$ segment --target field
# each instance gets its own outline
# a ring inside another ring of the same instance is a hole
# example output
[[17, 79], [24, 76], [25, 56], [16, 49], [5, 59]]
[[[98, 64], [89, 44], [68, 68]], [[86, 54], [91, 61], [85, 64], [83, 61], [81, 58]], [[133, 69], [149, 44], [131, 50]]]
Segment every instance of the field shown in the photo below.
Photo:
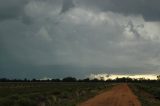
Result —
[[158, 82], [150, 82], [128, 83], [102, 82], [2, 82], [4, 83], [0, 83], [0, 106], [78, 106], [76, 105], [85, 106], [99, 106], [98, 103], [101, 103], [102, 106], [118, 106], [131, 106], [160, 106], [160, 83]]
[[142, 106], [160, 106], [160, 82], [151, 82], [147, 83], [138, 83], [130, 84], [130, 86], [134, 92], [139, 98], [142, 104]]
[[48, 82], [39, 83], [33, 82], [28, 83], [26, 82], [21, 83], [23, 82], [9, 83], [0, 83], [0, 106], [74, 106], [82, 101], [87, 100], [87, 99], [92, 97], [99, 93], [101, 91], [110, 88], [112, 84], [101, 82], [77, 82], [72, 82], [74, 83], [68, 82], [67, 83], [63, 82], [54, 83]]

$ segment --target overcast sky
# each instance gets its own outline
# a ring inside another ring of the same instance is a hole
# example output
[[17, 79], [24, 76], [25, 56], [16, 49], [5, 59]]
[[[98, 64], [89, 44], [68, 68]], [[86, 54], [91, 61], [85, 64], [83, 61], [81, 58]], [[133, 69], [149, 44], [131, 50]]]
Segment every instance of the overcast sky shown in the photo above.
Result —
[[0, 0], [0, 77], [15, 78], [41, 78], [45, 77], [60, 78], [68, 76], [72, 76], [80, 78], [84, 77], [90, 74], [108, 73], [111, 74], [160, 74], [160, 0]]

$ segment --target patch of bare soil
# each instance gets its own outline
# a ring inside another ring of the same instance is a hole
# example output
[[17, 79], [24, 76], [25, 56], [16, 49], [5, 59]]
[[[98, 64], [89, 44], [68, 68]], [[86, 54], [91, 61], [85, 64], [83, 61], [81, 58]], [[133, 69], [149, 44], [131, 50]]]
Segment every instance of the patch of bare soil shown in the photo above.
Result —
[[85, 102], [78, 105], [79, 106], [141, 106], [141, 103], [140, 102], [131, 90], [127, 84], [122, 84], [114, 86], [111, 90], [105, 92], [98, 95], [93, 98], [92, 98]]

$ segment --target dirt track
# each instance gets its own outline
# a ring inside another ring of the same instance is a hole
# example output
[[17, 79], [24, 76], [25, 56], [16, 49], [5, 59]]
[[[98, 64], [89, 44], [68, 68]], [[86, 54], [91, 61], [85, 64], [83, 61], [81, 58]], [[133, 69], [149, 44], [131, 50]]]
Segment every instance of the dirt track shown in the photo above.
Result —
[[133, 93], [130, 88], [129, 88], [127, 84], [122, 84], [115, 86], [110, 90], [94, 97], [95, 98], [92, 98], [85, 102], [77, 106], [141, 106], [141, 104], [137, 98]]

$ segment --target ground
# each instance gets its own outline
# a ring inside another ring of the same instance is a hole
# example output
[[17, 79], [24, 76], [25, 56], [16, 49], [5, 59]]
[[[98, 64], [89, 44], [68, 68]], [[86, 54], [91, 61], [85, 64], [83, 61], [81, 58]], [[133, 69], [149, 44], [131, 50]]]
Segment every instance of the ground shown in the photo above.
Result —
[[149, 82], [138, 82], [128, 83], [106, 82], [0, 82], [0, 106], [78, 106], [131, 106], [160, 106], [160, 82], [156, 81], [151, 81]]
[[115, 86], [110, 90], [105, 92], [98, 95], [93, 98], [92, 98], [87, 101], [83, 103], [78, 105], [79, 106], [141, 106], [141, 103], [140, 102], [131, 90], [127, 84], [120, 84]]

